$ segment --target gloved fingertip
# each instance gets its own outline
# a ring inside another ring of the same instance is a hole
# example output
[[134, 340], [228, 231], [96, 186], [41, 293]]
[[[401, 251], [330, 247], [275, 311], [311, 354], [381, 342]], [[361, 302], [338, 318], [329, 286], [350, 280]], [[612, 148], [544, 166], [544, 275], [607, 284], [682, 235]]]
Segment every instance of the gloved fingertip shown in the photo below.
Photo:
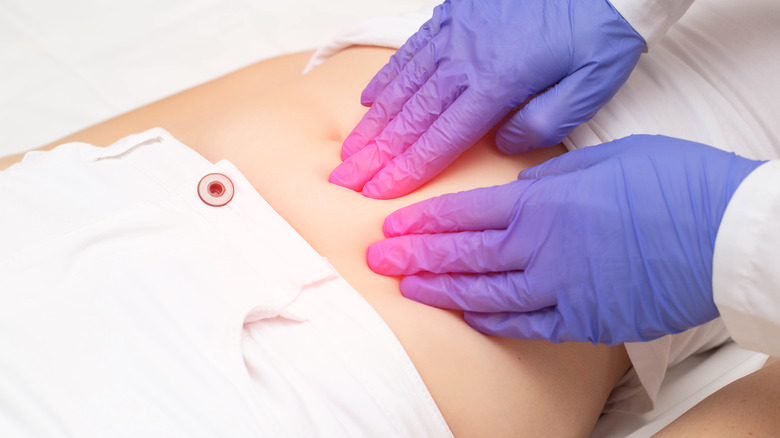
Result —
[[383, 197], [381, 192], [371, 186], [370, 182], [364, 185], [362, 191], [361, 189], [361, 194], [367, 198], [378, 199], [382, 200], [383, 199], [388, 199], [390, 198]]
[[495, 318], [495, 314], [490, 313], [474, 312], [465, 311], [463, 316], [466, 323], [476, 330], [484, 334], [493, 335], [502, 335], [496, 332], [490, 321]]
[[395, 213], [386, 217], [383, 223], [383, 228], [382, 226], [383, 233], [385, 237], [394, 237], [400, 235], [399, 228], [398, 220]]
[[362, 106], [367, 107], [371, 107], [374, 103], [376, 99], [376, 97], [373, 92], [369, 93], [367, 93], [364, 89], [364, 91], [361, 95], [360, 102]]
[[354, 177], [356, 171], [352, 163], [345, 161], [334, 169], [329, 175], [328, 180], [330, 183], [344, 187], [359, 192], [362, 188], [361, 182]]
[[396, 187], [391, 183], [387, 183], [387, 177], [378, 176], [367, 182], [363, 187], [361, 191], [362, 195], [370, 198], [384, 200], [396, 198], [404, 194], [403, 192], [399, 192], [398, 187]]
[[387, 243], [387, 241], [380, 241], [369, 246], [366, 252], [366, 260], [369, 267], [372, 271], [378, 274], [388, 276], [398, 276], [403, 274], [401, 266], [399, 263], [404, 254], [397, 247]]
[[346, 161], [348, 159], [357, 152], [365, 145], [361, 138], [356, 134], [351, 134], [342, 142], [341, 153], [340, 157], [342, 161]]
[[371, 140], [374, 136], [371, 125], [376, 123], [375, 120], [369, 117], [369, 112], [361, 120], [344, 139], [342, 142], [341, 151], [341, 159], [346, 160], [359, 151], [363, 149], [370, 144]]
[[524, 107], [511, 116], [497, 131], [495, 139], [497, 147], [505, 153], [514, 154], [523, 153], [537, 148], [552, 146], [559, 143], [570, 129], [566, 128], [564, 122], [567, 118], [568, 113], [561, 105], [553, 88], [534, 98]]
[[402, 278], [400, 282], [400, 287], [401, 293], [404, 297], [421, 303], [418, 285], [419, 282], [416, 278], [416, 276], [407, 276]]
[[447, 287], [450, 283], [447, 281], [448, 275], [439, 275], [427, 273], [418, 273], [418, 274], [406, 276], [401, 280], [400, 288], [403, 296], [412, 300], [426, 305], [446, 309], [461, 310], [465, 307], [463, 302], [453, 297], [452, 292]]
[[376, 96], [374, 92], [366, 93], [364, 90], [364, 92], [361, 96], [360, 101], [361, 105], [365, 107], [370, 107], [374, 104], [376, 100]]
[[360, 101], [362, 106], [368, 107], [372, 106], [376, 100], [378, 95], [378, 90], [381, 90], [385, 88], [386, 84], [380, 84], [376, 77], [369, 82], [369, 83], [364, 89], [361, 93]]
[[520, 171], [517, 176], [517, 180], [532, 180], [540, 178], [544, 175], [541, 165], [529, 167]]
[[520, 135], [513, 133], [509, 133], [501, 129], [500, 128], [495, 137], [495, 144], [499, 150], [507, 154], [519, 154], [534, 149], [533, 145], [528, 144], [525, 138]]
[[367, 248], [366, 253], [366, 260], [369, 267], [372, 271], [378, 274], [382, 275], [381, 268], [381, 250], [377, 246], [377, 244], [372, 244]]

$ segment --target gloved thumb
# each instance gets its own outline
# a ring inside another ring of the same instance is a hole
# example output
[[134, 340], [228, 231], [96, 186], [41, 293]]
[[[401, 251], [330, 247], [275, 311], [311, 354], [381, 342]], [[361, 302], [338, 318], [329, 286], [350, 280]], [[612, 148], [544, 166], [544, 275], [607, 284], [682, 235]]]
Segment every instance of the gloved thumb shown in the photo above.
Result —
[[496, 133], [495, 141], [499, 149], [506, 153], [516, 154], [542, 147], [552, 146], [558, 143], [576, 127], [590, 119], [612, 96], [613, 92], [608, 83], [598, 83], [598, 79], [608, 82], [602, 75], [595, 73], [592, 68], [586, 68], [577, 71], [566, 77], [558, 83], [532, 99], [501, 126]]

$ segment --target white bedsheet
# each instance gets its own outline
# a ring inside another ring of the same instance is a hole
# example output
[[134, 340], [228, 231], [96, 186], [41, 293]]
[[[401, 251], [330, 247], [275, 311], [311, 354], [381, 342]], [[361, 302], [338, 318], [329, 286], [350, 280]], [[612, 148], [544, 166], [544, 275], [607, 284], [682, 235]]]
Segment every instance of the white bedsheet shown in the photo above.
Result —
[[[0, 156], [31, 149], [132, 109], [215, 78], [261, 59], [315, 47], [351, 24], [367, 18], [416, 10], [425, 0], [145, 0], [123, 1], [74, 0], [63, 2], [40, 0], [1, 0], [0, 5]], [[693, 404], [721, 386], [760, 367], [766, 356], [744, 351], [731, 343], [716, 351], [690, 358], [672, 369], [661, 391], [656, 409], [642, 416], [609, 414], [601, 419], [593, 437], [649, 436]]]

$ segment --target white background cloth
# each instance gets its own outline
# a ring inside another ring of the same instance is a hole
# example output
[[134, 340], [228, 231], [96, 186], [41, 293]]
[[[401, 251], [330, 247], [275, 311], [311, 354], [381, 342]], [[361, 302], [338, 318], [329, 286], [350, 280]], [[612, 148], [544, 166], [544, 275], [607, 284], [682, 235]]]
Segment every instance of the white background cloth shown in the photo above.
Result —
[[417, 9], [425, 1], [417, 0], [135, 0], [108, 1], [90, 0], [55, 1], [49, 0], [2, 0], [0, 4], [0, 156], [37, 147], [106, 119], [215, 78], [262, 59], [282, 54], [315, 48], [349, 25], [369, 17], [391, 15]]
[[677, 22], [694, 0], [610, 0], [611, 4], [632, 26], [645, 40], [649, 48], [655, 45], [658, 40], [662, 38], [673, 24]]
[[734, 339], [744, 347], [780, 357], [780, 270], [778, 266], [780, 260], [780, 160], [773, 160], [761, 166], [749, 175], [737, 189], [724, 215], [715, 246], [714, 269], [713, 281], [715, 302]]

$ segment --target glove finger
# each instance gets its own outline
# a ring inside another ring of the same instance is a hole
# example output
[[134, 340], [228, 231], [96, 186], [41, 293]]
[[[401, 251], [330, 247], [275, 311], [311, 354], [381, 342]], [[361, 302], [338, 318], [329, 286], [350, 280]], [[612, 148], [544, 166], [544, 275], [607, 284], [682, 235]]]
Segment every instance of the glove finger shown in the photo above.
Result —
[[419, 139], [404, 152], [383, 168], [363, 186], [363, 195], [371, 198], [384, 199], [394, 198], [411, 192], [438, 174], [450, 164], [464, 151], [470, 147], [477, 141], [508, 112], [509, 108], [491, 108], [490, 103], [465, 89], [460, 96], [442, 114]]
[[526, 183], [513, 182], [499, 186], [480, 188], [462, 192], [447, 194], [425, 200], [400, 209], [388, 215], [383, 224], [383, 232], [386, 237], [394, 237], [406, 234], [422, 234], [447, 233], [465, 231], [480, 231], [490, 229], [499, 230], [508, 227], [514, 214], [518, 194], [526, 187]]
[[[436, 71], [436, 65], [434, 61], [434, 47], [429, 45], [418, 53], [416, 57], [411, 61], [401, 76], [388, 85], [384, 92], [368, 110], [342, 144], [341, 160], [346, 160], [358, 151], [364, 148], [374, 139], [385, 131], [393, 120], [402, 112], [418, 116], [421, 110], [418, 99], [414, 99], [417, 103], [412, 101], [415, 95]], [[406, 126], [390, 129], [388, 134], [398, 135], [399, 134], [408, 135]], [[416, 140], [416, 136], [407, 145]], [[410, 105], [409, 109], [404, 107]]]
[[369, 246], [367, 253], [367, 261], [370, 268], [377, 273], [390, 276], [411, 275], [421, 272], [444, 273], [480, 273], [522, 270], [527, 266], [529, 255], [533, 253], [533, 248], [524, 248], [519, 245], [505, 245], [506, 235], [505, 231], [487, 230], [479, 232], [468, 232], [418, 235], [412, 234], [382, 240]]
[[400, 285], [402, 294], [407, 298], [435, 307], [476, 312], [531, 312], [556, 305], [555, 295], [530, 290], [526, 275], [520, 271], [479, 274], [439, 274], [423, 273], [403, 278]]
[[439, 24], [441, 21], [439, 7], [434, 9], [433, 18], [427, 21], [391, 56], [389, 60], [374, 76], [361, 94], [361, 104], [365, 106], [371, 106], [390, 83], [395, 80], [397, 76], [403, 72], [407, 65], [418, 53], [421, 49], [427, 45], [434, 36], [438, 34], [441, 29]]
[[353, 154], [331, 172], [329, 179], [330, 182], [359, 191], [364, 189], [365, 184], [384, 168], [389, 165], [423, 134], [430, 126], [435, 125], [438, 116], [444, 112], [457, 100], [462, 88], [451, 83], [442, 84], [439, 72], [435, 72], [425, 84], [408, 101], [401, 112], [390, 122], [384, 130], [364, 147]]
[[564, 78], [557, 84], [532, 99], [497, 130], [495, 141], [498, 148], [506, 153], [517, 154], [541, 147], [551, 146], [558, 143], [576, 127], [590, 119], [614, 94], [619, 86], [608, 78], [603, 76], [605, 72], [597, 72], [598, 66], [594, 66], [581, 69]]
[[585, 341], [584, 337], [570, 331], [561, 317], [554, 307], [551, 307], [532, 312], [524, 313], [508, 312], [492, 313], [464, 312], [464, 318], [467, 323], [478, 331], [486, 334], [520, 339], [539, 340], [546, 340], [558, 343], [568, 341]]

